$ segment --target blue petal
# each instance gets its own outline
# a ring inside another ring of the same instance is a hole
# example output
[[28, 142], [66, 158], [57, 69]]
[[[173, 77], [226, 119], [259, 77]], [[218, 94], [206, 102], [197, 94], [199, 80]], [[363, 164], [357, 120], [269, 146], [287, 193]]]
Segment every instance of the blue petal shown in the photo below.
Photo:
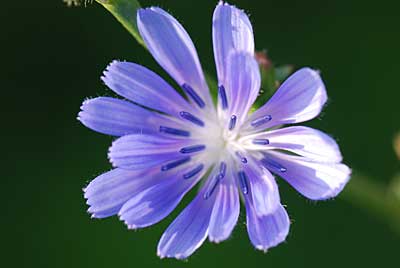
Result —
[[267, 216], [258, 216], [250, 199], [246, 197], [246, 208], [247, 228], [249, 237], [254, 247], [265, 252], [270, 248], [274, 247], [283, 242], [286, 238], [288, 234], [290, 225], [290, 221], [286, 211], [282, 205], [281, 205], [271, 214]]
[[271, 160], [285, 168], [285, 172], [279, 172], [272, 170], [287, 181], [290, 184], [299, 192], [306, 197], [313, 200], [322, 200], [334, 197], [340, 193], [350, 178], [351, 170], [346, 165], [338, 163], [333, 163], [319, 162], [302, 157], [294, 156], [276, 152], [269, 152], [264, 154], [266, 158]]
[[240, 210], [239, 193], [238, 195], [237, 187], [234, 182], [233, 174], [229, 171], [226, 176], [222, 180], [219, 187], [215, 192], [216, 197], [215, 202], [210, 221], [209, 230], [209, 240], [215, 242], [220, 242], [227, 239], [230, 235], [236, 224], [239, 216]]
[[159, 241], [157, 253], [161, 258], [167, 257], [169, 258], [184, 259], [191, 255], [196, 249], [200, 247], [207, 237], [209, 228], [210, 220], [215, 200], [215, 194], [211, 195], [208, 199], [204, 199], [204, 190], [208, 188], [204, 186], [202, 190], [195, 198], [179, 215], [171, 224], [164, 233]]
[[154, 7], [143, 9], [138, 10], [137, 22], [139, 31], [147, 47], [155, 59], [175, 80], [181, 86], [185, 84], [191, 86], [202, 99], [207, 103], [209, 108], [211, 108], [212, 102], [196, 50], [188, 34], [179, 22], [169, 14], [160, 8]]
[[227, 63], [228, 57], [232, 51], [239, 51], [246, 52], [253, 56], [254, 52], [254, 40], [252, 26], [247, 16], [243, 11], [236, 8], [221, 1], [215, 9], [213, 16], [213, 44], [214, 54], [218, 77], [219, 85], [223, 85], [227, 82], [226, 77], [227, 67], [229, 66]]
[[227, 74], [226, 72], [227, 82], [225, 86], [228, 102], [229, 112], [229, 116], [234, 115], [238, 116], [238, 125], [241, 125], [246, 117], [248, 112], [258, 95], [260, 88], [261, 80], [259, 67], [253, 55], [246, 52], [236, 52], [229, 55], [227, 63]]
[[87, 127], [101, 133], [116, 136], [120, 136], [137, 133], [146, 133], [159, 132], [159, 125], [165, 125], [175, 127], [178, 125], [166, 117], [150, 111], [133, 104], [126, 101], [108, 97], [99, 97], [84, 101], [81, 107], [81, 111], [78, 115], [78, 119]]
[[169, 175], [162, 179], [159, 183], [136, 195], [123, 205], [123, 206], [119, 212], [120, 218], [122, 220], [127, 224], [130, 229], [142, 228], [156, 223], [168, 216], [179, 203], [187, 192], [195, 185], [204, 174], [205, 170], [186, 180], [183, 177], [184, 174], [194, 167], [193, 163], [192, 166], [175, 173]]
[[187, 139], [169, 139], [158, 134], [147, 134], [145, 135], [137, 134], [127, 135], [120, 138], [113, 142], [112, 146], [110, 147], [108, 156], [112, 164], [117, 167], [128, 169], [140, 169], [147, 168], [158, 165], [167, 161], [172, 161], [186, 156], [179, 152], [180, 148], [191, 144], [191, 140]]
[[90, 183], [84, 190], [84, 196], [87, 200], [87, 204], [90, 206], [88, 212], [92, 214], [92, 217], [99, 218], [108, 217], [117, 214], [124, 203], [141, 191], [154, 184], [158, 177], [154, 175], [154, 171], [147, 170], [146, 172], [131, 171], [119, 169], [114, 169], [99, 176], [92, 181]]
[[169, 114], [177, 116], [180, 111], [190, 109], [188, 103], [167, 83], [163, 79], [153, 72], [142, 66], [133, 63], [113, 61], [107, 68], [102, 78], [106, 85], [119, 95], [143, 106]]
[[268, 215], [274, 212], [280, 204], [280, 199], [278, 187], [276, 183], [275, 179], [269, 171], [261, 167], [261, 163], [255, 163], [252, 161], [243, 167], [247, 176], [251, 191], [250, 192], [252, 199], [254, 209], [258, 216], [263, 216]]
[[[286, 150], [320, 162], [331, 162], [338, 163], [342, 161], [342, 156], [339, 148], [334, 139], [320, 131], [310, 128], [302, 126], [294, 126], [260, 133], [246, 137], [247, 149], [265, 151], [265, 150], [274, 149]], [[256, 145], [251, 142], [255, 139], [266, 139], [270, 142], [267, 146], [263, 145]]]
[[[253, 132], [283, 124], [292, 124], [306, 121], [318, 116], [327, 100], [327, 96], [324, 84], [318, 72], [308, 68], [302, 68], [289, 77], [280, 87], [268, 102], [252, 114], [247, 122], [247, 131]], [[272, 119], [265, 124], [260, 125], [256, 127], [251, 127], [251, 122], [266, 115], [272, 116]]]

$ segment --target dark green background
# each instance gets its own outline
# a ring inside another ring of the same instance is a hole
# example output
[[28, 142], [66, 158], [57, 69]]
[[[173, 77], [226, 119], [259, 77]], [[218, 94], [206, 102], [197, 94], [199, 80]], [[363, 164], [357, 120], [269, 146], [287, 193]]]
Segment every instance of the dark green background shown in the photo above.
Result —
[[[121, 59], [141, 63], [163, 73], [148, 54], [101, 6], [94, 4], [84, 8], [68, 8], [59, 0], [33, 1], [3, 1], [1, 8], [1, 103], [2, 151], [1, 204], [3, 208], [1, 219], [1, 267], [8, 267], [288, 267], [392, 267], [398, 264], [400, 238], [378, 219], [339, 197], [334, 200], [318, 203], [307, 201], [280, 181], [282, 201], [286, 204], [293, 222], [287, 242], [265, 254], [254, 249], [247, 238], [244, 212], [231, 238], [218, 246], [207, 242], [186, 262], [157, 259], [156, 243], [172, 217], [153, 227], [138, 231], [128, 231], [116, 217], [103, 220], [90, 220], [81, 190], [93, 177], [111, 168], [105, 155], [112, 138], [95, 133], [82, 126], [76, 119], [80, 104], [84, 98], [111, 94], [100, 81], [101, 72], [112, 59]], [[400, 30], [398, 1], [232, 1], [230, 1], [248, 12], [254, 27], [257, 49], [267, 48], [274, 62], [321, 69], [331, 99], [321, 119], [308, 124], [326, 131], [339, 140], [347, 165], [386, 183], [400, 167], [392, 149], [392, 137], [400, 128], [399, 114]], [[158, 5], [168, 10], [180, 20], [190, 34], [197, 47], [204, 69], [214, 73], [211, 39], [211, 16], [217, 1], [156, 1], [142, 1], [143, 6]]]

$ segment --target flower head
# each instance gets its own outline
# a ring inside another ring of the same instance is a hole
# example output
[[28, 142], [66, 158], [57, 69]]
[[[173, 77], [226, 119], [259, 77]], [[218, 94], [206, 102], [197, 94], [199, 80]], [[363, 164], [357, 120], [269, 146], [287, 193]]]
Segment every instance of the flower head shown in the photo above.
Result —
[[306, 127], [294, 126], [278, 128], [283, 125], [303, 122], [318, 116], [327, 99], [325, 88], [318, 72], [308, 68], [301, 69], [286, 80], [268, 102], [253, 113], [248, 113], [258, 95], [260, 88], [260, 78], [259, 67], [254, 56], [254, 43], [252, 27], [246, 14], [233, 6], [219, 2], [213, 14], [213, 45], [218, 78], [218, 102], [215, 106], [206, 83], [195, 48], [187, 32], [170, 14], [159, 8], [153, 7], [139, 10], [137, 20], [140, 33], [147, 47], [155, 59], [181, 87], [186, 97], [182, 96], [154, 72], [134, 63], [113, 61], [101, 77], [107, 86], [126, 100], [104, 97], [87, 100], [82, 105], [79, 119], [85, 126], [102, 133], [120, 137], [113, 142], [109, 152], [109, 158], [115, 169], [101, 175], [92, 181], [85, 190], [89, 211], [95, 219], [118, 215], [130, 229], [142, 228], [159, 222], [173, 211], [188, 191], [201, 182], [197, 196], [180, 214], [163, 234], [158, 245], [158, 255], [164, 257], [187, 258], [208, 238], [211, 242], [220, 242], [228, 238], [237, 222], [240, 210], [240, 198], [244, 201], [247, 218], [247, 229], [251, 242], [256, 248], [264, 251], [284, 241], [289, 231], [289, 217], [281, 203], [277, 184], [274, 175], [281, 177], [307, 198], [318, 200], [332, 198], [338, 194], [349, 179], [350, 169], [341, 163], [342, 157], [336, 142], [327, 135], [317, 130]]

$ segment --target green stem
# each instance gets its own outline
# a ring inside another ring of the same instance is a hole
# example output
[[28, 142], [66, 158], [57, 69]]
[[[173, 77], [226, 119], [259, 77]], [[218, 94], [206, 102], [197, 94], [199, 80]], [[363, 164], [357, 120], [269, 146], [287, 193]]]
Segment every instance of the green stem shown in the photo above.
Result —
[[400, 200], [390, 188], [364, 175], [357, 172], [353, 172], [352, 178], [345, 188], [340, 197], [357, 206], [386, 223], [400, 236]]
[[138, 30], [136, 17], [137, 13], [137, 10], [141, 8], [140, 3], [135, 0], [96, 0], [96, 2], [100, 4], [110, 12], [125, 28], [136, 40], [139, 44], [146, 48], [143, 40], [140, 35]]

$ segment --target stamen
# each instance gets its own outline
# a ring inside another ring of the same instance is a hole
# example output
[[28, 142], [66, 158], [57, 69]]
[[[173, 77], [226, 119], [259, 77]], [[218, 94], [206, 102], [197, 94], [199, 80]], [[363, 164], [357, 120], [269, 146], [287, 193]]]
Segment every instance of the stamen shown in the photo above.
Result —
[[226, 171], [226, 164], [225, 162], [221, 162], [220, 167], [220, 171], [219, 173], [220, 179], [224, 178]]
[[221, 85], [218, 87], [218, 91], [221, 101], [223, 111], [224, 110], [228, 108], [228, 103], [225, 89], [223, 85]]
[[190, 113], [189, 112], [181, 111], [180, 114], [181, 117], [189, 121], [190, 121], [195, 124], [200, 126], [204, 126], [205, 125], [204, 122]]
[[192, 87], [187, 84], [184, 84], [181, 86], [183, 89], [193, 100], [200, 108], [204, 108], [205, 107], [205, 103], [201, 98], [194, 90]]
[[260, 117], [256, 119], [251, 122], [251, 126], [256, 127], [260, 126], [268, 122], [272, 119], [272, 116], [270, 115], [266, 115], [261, 117]]
[[184, 179], [188, 179], [193, 177], [199, 173], [204, 167], [204, 166], [205, 165], [201, 164], [199, 165], [195, 168], [187, 173], [186, 172], [183, 176]]
[[159, 131], [165, 133], [179, 136], [183, 136], [188, 137], [190, 136], [190, 132], [183, 130], [173, 128], [162, 126], [160, 126]]
[[287, 168], [286, 168], [280, 164], [270, 159], [264, 158], [263, 160], [262, 158], [262, 163], [270, 168], [271, 168], [283, 173], [287, 171]]
[[267, 139], [253, 139], [252, 143], [256, 145], [267, 145], [269, 144], [269, 140]]
[[238, 150], [236, 153], [236, 154], [240, 159], [242, 163], [246, 164], [247, 162], [247, 158], [242, 155]]
[[218, 175], [214, 177], [210, 183], [205, 193], [204, 194], [203, 198], [206, 199], [207, 199], [212, 195], [216, 188], [216, 187], [218, 184], [220, 180], [220, 176]]
[[239, 171], [238, 173], [240, 186], [243, 193], [243, 194], [247, 194], [248, 192], [248, 187], [247, 176], [245, 172], [243, 171]]
[[229, 126], [229, 130], [233, 130], [236, 124], [237, 119], [236, 115], [232, 115], [230, 119]]
[[204, 150], [207, 147], [204, 145], [192, 145], [194, 146], [190, 146], [184, 147], [180, 149], [180, 153], [186, 154], [191, 153], [192, 153]]
[[183, 158], [179, 160], [174, 161], [162, 166], [161, 169], [161, 171], [166, 171], [176, 167], [185, 163], [189, 161], [190, 161], [191, 158], [190, 157], [187, 157]]

